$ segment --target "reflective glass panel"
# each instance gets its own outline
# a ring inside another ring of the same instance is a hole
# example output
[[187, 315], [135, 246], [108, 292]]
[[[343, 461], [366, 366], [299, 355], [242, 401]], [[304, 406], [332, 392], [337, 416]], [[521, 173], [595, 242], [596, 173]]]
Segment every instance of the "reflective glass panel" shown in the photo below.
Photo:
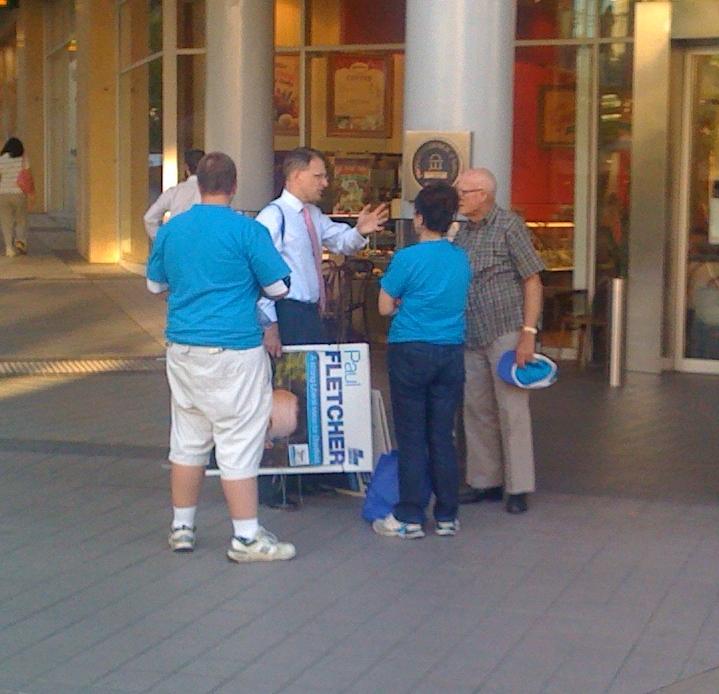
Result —
[[686, 324], [685, 357], [719, 360], [719, 54], [692, 56], [691, 131], [689, 185]]
[[178, 0], [177, 5], [177, 44], [178, 48], [205, 48], [206, 23], [206, 5], [205, 0]]
[[301, 31], [301, 5], [300, 0], [275, 0], [275, 45], [283, 47], [292, 46], [297, 46], [302, 44]]
[[592, 13], [594, 0], [517, 0], [517, 22], [516, 35], [517, 39], [551, 39], [581, 37], [594, 35], [592, 24]]
[[120, 75], [120, 90], [119, 139], [122, 145], [119, 149], [120, 195], [119, 211], [121, 250], [122, 257], [135, 263], [145, 263], [148, 245], [142, 218], [147, 208], [160, 194], [162, 187], [162, 62], [159, 58]]
[[121, 68], [127, 67], [153, 54], [162, 50], [162, 0], [129, 0], [120, 6], [120, 56]]
[[597, 208], [595, 271], [596, 283], [598, 287], [604, 278], [627, 276], [627, 270], [632, 118], [632, 46], [628, 44], [612, 44], [599, 46], [599, 94]]
[[178, 81], [177, 94], [178, 116], [177, 124], [178, 138], [178, 180], [184, 180], [184, 152], [190, 149], [204, 149], [205, 109], [205, 55], [180, 55], [178, 59]]
[[621, 38], [633, 36], [634, 26], [634, 18], [635, 0], [599, 0], [598, 19], [601, 37], [616, 38]]
[[364, 0], [360, 2], [353, 0], [307, 0], [311, 45], [369, 44], [404, 43], [406, 0]]
[[51, 0], [45, 4], [45, 16], [46, 46], [51, 50], [68, 41], [74, 36], [74, 15], [75, 13], [73, 0]]

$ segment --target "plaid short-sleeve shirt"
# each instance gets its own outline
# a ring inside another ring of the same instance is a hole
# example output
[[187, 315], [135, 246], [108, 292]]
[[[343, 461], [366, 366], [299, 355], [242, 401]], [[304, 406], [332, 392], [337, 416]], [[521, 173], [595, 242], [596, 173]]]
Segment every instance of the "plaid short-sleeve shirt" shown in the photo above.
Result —
[[469, 256], [473, 274], [469, 295], [466, 318], [466, 346], [470, 349], [485, 347], [500, 336], [520, 329], [523, 323], [523, 280], [543, 270], [544, 266], [532, 244], [530, 234], [520, 217], [495, 205], [479, 223], [467, 222], [457, 234], [454, 242], [464, 249]]

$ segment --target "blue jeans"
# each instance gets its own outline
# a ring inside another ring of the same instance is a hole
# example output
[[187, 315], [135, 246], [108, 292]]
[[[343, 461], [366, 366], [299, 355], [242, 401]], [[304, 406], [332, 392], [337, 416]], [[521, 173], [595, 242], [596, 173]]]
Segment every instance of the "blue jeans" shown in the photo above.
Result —
[[434, 516], [437, 521], [449, 521], [457, 518], [459, 481], [456, 451], [453, 436], [455, 414], [462, 397], [465, 373], [463, 345], [443, 345], [418, 342], [390, 343], [387, 356], [393, 414], [399, 453], [399, 501], [394, 510], [394, 516], [402, 522], [422, 523], [425, 518], [423, 487], [428, 472], [435, 497]]

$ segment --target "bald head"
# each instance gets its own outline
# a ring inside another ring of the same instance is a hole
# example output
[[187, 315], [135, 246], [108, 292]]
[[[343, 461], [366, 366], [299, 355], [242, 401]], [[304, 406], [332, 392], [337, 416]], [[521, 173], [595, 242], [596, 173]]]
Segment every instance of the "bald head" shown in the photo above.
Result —
[[487, 168], [474, 168], [461, 173], [455, 185], [459, 196], [459, 212], [472, 221], [480, 221], [492, 208], [495, 203], [497, 184], [495, 176]]

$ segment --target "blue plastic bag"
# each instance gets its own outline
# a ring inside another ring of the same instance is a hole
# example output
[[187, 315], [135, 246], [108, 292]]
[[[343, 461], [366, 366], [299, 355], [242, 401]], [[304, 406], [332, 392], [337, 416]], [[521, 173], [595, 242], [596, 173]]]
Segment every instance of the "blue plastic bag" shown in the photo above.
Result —
[[[392, 512], [399, 499], [398, 462], [398, 450], [393, 450], [380, 456], [367, 489], [366, 496], [362, 510], [362, 517], [366, 522], [371, 522], [377, 519], [384, 518]], [[428, 504], [432, 493], [430, 479], [427, 475], [423, 497], [425, 508]]]

